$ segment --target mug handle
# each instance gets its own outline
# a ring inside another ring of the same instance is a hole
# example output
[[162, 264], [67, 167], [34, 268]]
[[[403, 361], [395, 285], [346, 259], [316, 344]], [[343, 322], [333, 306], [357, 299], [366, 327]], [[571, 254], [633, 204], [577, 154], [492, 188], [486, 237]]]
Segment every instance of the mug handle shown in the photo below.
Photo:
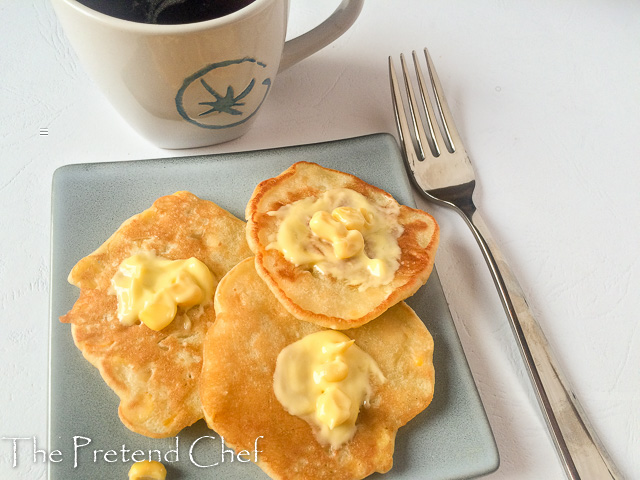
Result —
[[364, 0], [343, 0], [334, 12], [323, 22], [309, 31], [297, 37], [285, 42], [278, 72], [281, 72], [328, 45], [334, 41], [350, 28], [359, 15], [363, 6]]

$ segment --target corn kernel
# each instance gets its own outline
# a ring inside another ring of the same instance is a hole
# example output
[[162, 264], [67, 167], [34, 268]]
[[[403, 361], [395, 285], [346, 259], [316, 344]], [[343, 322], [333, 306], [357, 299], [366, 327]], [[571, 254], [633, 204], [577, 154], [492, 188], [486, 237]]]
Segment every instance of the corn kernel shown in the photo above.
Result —
[[367, 221], [361, 211], [351, 207], [339, 207], [334, 209], [331, 215], [333, 218], [341, 223], [349, 230], [358, 230], [362, 231]]
[[166, 476], [166, 469], [161, 462], [144, 460], [133, 464], [128, 473], [129, 480], [165, 480]]
[[338, 388], [334, 386], [329, 386], [318, 398], [316, 404], [316, 416], [319, 421], [327, 425], [330, 430], [342, 424], [350, 418], [351, 399], [343, 392]]

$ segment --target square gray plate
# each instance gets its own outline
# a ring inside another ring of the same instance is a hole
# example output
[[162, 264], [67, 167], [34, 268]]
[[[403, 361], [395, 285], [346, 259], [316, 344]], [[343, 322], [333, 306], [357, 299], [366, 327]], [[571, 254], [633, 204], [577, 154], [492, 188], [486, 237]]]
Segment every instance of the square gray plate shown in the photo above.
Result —
[[[49, 451], [59, 450], [58, 462], [49, 462], [49, 477], [56, 480], [81, 479], [125, 479], [131, 464], [131, 452], [157, 450], [167, 457], [168, 480], [209, 478], [228, 479], [267, 479], [266, 475], [252, 463], [242, 463], [228, 454], [221, 458], [220, 438], [201, 421], [170, 439], [154, 440], [133, 433], [122, 425], [117, 414], [118, 398], [103, 382], [97, 370], [85, 361], [73, 342], [69, 326], [60, 323], [57, 319], [71, 308], [78, 295], [77, 289], [66, 282], [67, 275], [77, 261], [97, 248], [127, 218], [147, 208], [160, 196], [185, 189], [214, 202], [240, 218], [244, 218], [244, 208], [257, 183], [278, 174], [297, 161], [305, 160], [350, 173], [389, 192], [401, 203], [414, 207], [411, 189], [395, 139], [386, 133], [317, 144], [241, 153], [110, 163], [73, 165], [60, 168], [54, 173], [52, 193], [52, 283], [50, 351]], [[398, 432], [393, 469], [386, 475], [374, 475], [370, 478], [399, 479], [457, 479], [484, 475], [498, 468], [499, 458], [494, 438], [465, 357], [435, 269], [429, 280], [408, 302], [424, 322], [434, 337], [436, 381], [434, 400], [428, 408]], [[206, 468], [196, 465], [215, 465]]]

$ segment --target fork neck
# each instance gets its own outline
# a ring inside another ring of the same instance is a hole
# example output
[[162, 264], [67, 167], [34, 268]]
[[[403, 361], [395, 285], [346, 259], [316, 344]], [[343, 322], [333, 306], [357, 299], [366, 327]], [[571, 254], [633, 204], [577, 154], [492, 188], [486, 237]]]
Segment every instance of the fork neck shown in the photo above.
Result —
[[466, 219], [470, 221], [477, 210], [472, 197], [476, 182], [472, 179], [471, 181], [451, 187], [447, 187], [429, 190], [428, 193], [431, 197], [439, 202], [455, 207]]

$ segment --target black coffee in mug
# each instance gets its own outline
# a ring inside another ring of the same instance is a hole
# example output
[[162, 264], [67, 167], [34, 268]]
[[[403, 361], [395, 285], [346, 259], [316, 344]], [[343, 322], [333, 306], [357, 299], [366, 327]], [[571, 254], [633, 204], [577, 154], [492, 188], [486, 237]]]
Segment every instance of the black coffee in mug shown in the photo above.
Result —
[[234, 12], [250, 4], [256, 0], [78, 0], [78, 2], [92, 9], [110, 16], [139, 23], [162, 24], [182, 24], [199, 22], [218, 18]]

